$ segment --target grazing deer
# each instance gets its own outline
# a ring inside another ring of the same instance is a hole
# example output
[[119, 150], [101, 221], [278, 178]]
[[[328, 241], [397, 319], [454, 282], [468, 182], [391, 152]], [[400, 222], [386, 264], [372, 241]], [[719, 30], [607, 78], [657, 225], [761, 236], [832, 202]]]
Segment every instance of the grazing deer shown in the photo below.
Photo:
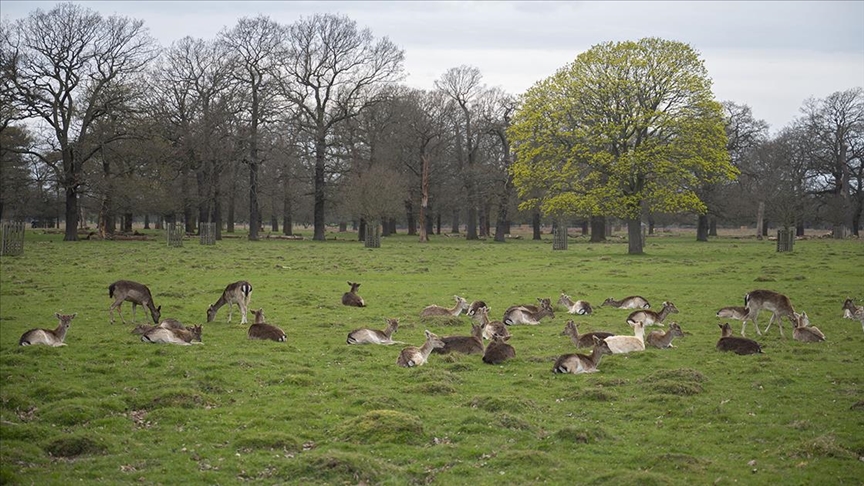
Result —
[[574, 321], [570, 320], [566, 324], [562, 334], [570, 337], [572, 343], [578, 348], [589, 348], [595, 345], [594, 336], [600, 339], [604, 339], [615, 335], [614, 333], [601, 331], [585, 333], [580, 335], [577, 326]]
[[36, 328], [29, 330], [22, 334], [19, 340], [19, 346], [42, 344], [54, 347], [65, 346], [65, 336], [71, 324], [72, 319], [76, 317], [77, 313], [66, 315], [55, 312], [55, 316], [58, 320], [58, 324], [57, 328], [53, 330]]
[[279, 342], [285, 342], [287, 339], [285, 332], [278, 327], [267, 323], [262, 308], [252, 311], [255, 317], [255, 321], [249, 328], [247, 332], [248, 339], [257, 340], [271, 340]]
[[509, 344], [505, 342], [510, 339], [510, 335], [504, 336], [496, 334], [492, 336], [491, 341], [486, 348], [482, 360], [484, 363], [491, 364], [500, 364], [507, 360], [515, 357], [516, 355], [515, 349]]
[[679, 311], [672, 302], [663, 302], [661, 312], [656, 312], [648, 309], [635, 311], [630, 314], [627, 319], [628, 324], [631, 324], [635, 322], [643, 322], [645, 326], [654, 325], [663, 326], [662, 321], [670, 314], [679, 312]]
[[342, 297], [342, 304], [346, 306], [359, 307], [365, 307], [366, 305], [364, 299], [357, 294], [357, 290], [361, 283], [353, 283], [349, 281], [348, 284], [351, 288], [349, 292], [344, 293]]
[[467, 316], [474, 316], [478, 309], [483, 308], [489, 309], [484, 301], [473, 301], [469, 306], [466, 312]]
[[400, 344], [402, 343], [392, 340], [392, 336], [398, 329], [399, 320], [395, 319], [385, 319], [387, 325], [384, 330], [379, 330], [364, 328], [357, 329], [349, 333], [347, 339], [347, 344], [380, 344], [385, 345]]
[[234, 303], [240, 309], [242, 317], [241, 324], [247, 324], [247, 317], [248, 307], [251, 299], [252, 285], [247, 281], [238, 281], [227, 285], [221, 296], [217, 302], [209, 306], [207, 310], [207, 321], [208, 323], [213, 321], [218, 310], [224, 305], [228, 304], [228, 323], [232, 322], [231, 321]]
[[509, 337], [510, 335], [509, 331], [504, 323], [500, 321], [489, 321], [488, 314], [491, 309], [488, 307], [482, 307], [477, 309], [473, 317], [481, 326], [483, 330], [482, 333], [484, 339], [489, 340], [496, 334], [503, 337]]
[[581, 300], [573, 301], [569, 296], [562, 293], [557, 304], [567, 307], [569, 314], [588, 315], [593, 312], [591, 305], [586, 301]]
[[560, 356], [556, 361], [552, 371], [555, 373], [570, 373], [577, 374], [598, 372], [597, 368], [603, 355], [613, 353], [606, 341], [593, 335], [593, 347], [591, 355], [587, 356], [583, 354], [568, 354]]
[[651, 331], [646, 338], [646, 343], [654, 347], [662, 349], [676, 347], [671, 344], [674, 337], [684, 337], [684, 333], [679, 324], [672, 322], [666, 332], [658, 331]]
[[650, 308], [649, 302], [641, 296], [630, 296], [618, 301], [611, 297], [606, 299], [601, 306], [610, 306], [623, 309], [646, 309]]
[[515, 325], [520, 324], [537, 325], [542, 318], [548, 316], [554, 319], [554, 311], [551, 305], [551, 299], [547, 298], [538, 298], [540, 306], [527, 305], [517, 306], [512, 306], [505, 311], [502, 321], [507, 325]]
[[396, 363], [402, 367], [409, 367], [422, 366], [428, 359], [429, 355], [433, 349], [440, 348], [446, 344], [436, 335], [425, 329], [426, 340], [421, 347], [411, 346], [402, 349]]
[[767, 332], [776, 317], [780, 331], [781, 337], [785, 337], [783, 330], [782, 321], [783, 317], [786, 317], [794, 327], [795, 320], [795, 311], [789, 298], [782, 294], [769, 290], [753, 290], [745, 295], [744, 303], [749, 315], [758, 330], [757, 318], [760, 311], [765, 310], [772, 312], [772, 316], [764, 332]]
[[191, 326], [183, 329], [167, 329], [158, 326], [144, 334], [141, 337], [142, 342], [157, 343], [163, 343], [183, 345], [200, 344], [202, 335], [202, 325]]
[[740, 355], [758, 354], [762, 352], [761, 346], [755, 341], [747, 338], [732, 336], [732, 331], [731, 326], [727, 323], [717, 325], [721, 328], [721, 336], [716, 345], [716, 350], [726, 352], [730, 351]]
[[[742, 322], [741, 336], [744, 337], [745, 333], [746, 323], [749, 318], [748, 310], [744, 307], [736, 306], [731, 306], [727, 307], [724, 307], [718, 310], [715, 317], [722, 318], [729, 318], [743, 321]], [[757, 334], [761, 335], [761, 331], [758, 326], [756, 326]]]
[[855, 305], [851, 298], [847, 298], [843, 305], [844, 314], [844, 318], [855, 319], [859, 320], [862, 325], [862, 330], [864, 330], [864, 306]]
[[793, 338], [798, 341], [805, 342], [820, 342], [825, 341], [825, 337], [821, 330], [816, 327], [811, 327], [809, 319], [805, 311], [803, 314], [796, 314], [796, 320], [794, 323], [793, 334]]
[[132, 317], [134, 323], [135, 319], [136, 307], [140, 305], [149, 309], [154, 324], [158, 324], [161, 313], [161, 306], [155, 308], [151, 293], [148, 287], [142, 284], [136, 282], [125, 280], [119, 280], [108, 286], [109, 297], [116, 299], [109, 308], [110, 323], [114, 324], [114, 309], [116, 308], [124, 325], [126, 322], [122, 315], [122, 302], [127, 301], [132, 302]]
[[453, 295], [456, 302], [455, 306], [450, 309], [436, 305], [430, 305], [424, 308], [421, 312], [421, 317], [440, 316], [459, 316], [464, 311], [468, 310], [469, 306], [466, 300], [459, 296]]
[[632, 352], [645, 350], [644, 337], [644, 324], [640, 321], [629, 324], [634, 330], [634, 336], [624, 336], [618, 335], [605, 338], [606, 342], [613, 354], [624, 354]]
[[467, 354], [483, 354], [484, 350], [483, 337], [482, 338], [483, 328], [479, 323], [473, 323], [471, 336], [449, 336], [440, 338], [444, 343], [444, 347], [432, 349], [432, 352], [438, 354], [448, 354], [452, 352]]
[[142, 335], [158, 327], [169, 329], [185, 329], [181, 322], [172, 318], [168, 318], [161, 321], [158, 326], [143, 324], [137, 326], [130, 332], [133, 334]]

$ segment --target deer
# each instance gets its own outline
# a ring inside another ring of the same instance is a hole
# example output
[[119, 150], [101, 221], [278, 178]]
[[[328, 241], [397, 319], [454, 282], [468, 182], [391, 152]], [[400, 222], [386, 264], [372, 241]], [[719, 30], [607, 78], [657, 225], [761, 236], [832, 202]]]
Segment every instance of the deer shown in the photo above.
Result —
[[242, 280], [230, 284], [225, 288], [221, 296], [217, 302], [209, 306], [207, 310], [207, 323], [211, 322], [215, 319], [215, 315], [222, 306], [228, 305], [228, 321], [229, 325], [232, 319], [233, 307], [235, 303], [241, 312], [241, 324], [247, 324], [247, 314], [252, 292], [252, 285], [247, 281]]
[[259, 308], [258, 310], [252, 310], [253, 314], [255, 317], [255, 321], [249, 328], [247, 332], [248, 339], [253, 340], [270, 340], [278, 342], [285, 342], [287, 339], [285, 332], [279, 327], [267, 323], [264, 315], [263, 308]]
[[440, 316], [459, 316], [463, 311], [467, 311], [469, 309], [469, 305], [465, 299], [457, 295], [453, 295], [456, 302], [454, 307], [450, 309], [436, 305], [430, 305], [424, 308], [421, 312], [421, 317]]
[[384, 321], [388, 324], [384, 330], [380, 330], [364, 328], [357, 329], [352, 331], [348, 334], [346, 342], [350, 345], [357, 344], [379, 344], [383, 345], [402, 344], [401, 342], [392, 340], [392, 335], [397, 332], [399, 323], [398, 319], [388, 319]]
[[155, 308], [151, 292], [148, 287], [139, 283], [127, 280], [119, 280], [108, 286], [109, 293], [109, 297], [115, 299], [109, 309], [110, 322], [114, 324], [114, 309], [116, 308], [120, 316], [123, 323], [126, 324], [125, 318], [122, 315], [122, 302], [127, 301], [132, 302], [132, 318], [134, 323], [136, 310], [138, 305], [145, 307], [149, 310], [154, 324], [158, 324], [161, 314], [161, 306]]
[[852, 319], [856, 319], [860, 321], [862, 325], [862, 330], [864, 330], [864, 306], [855, 305], [851, 298], [847, 298], [843, 305], [844, 314], [844, 318]]
[[593, 312], [591, 305], [586, 301], [581, 300], [573, 301], [569, 296], [562, 293], [557, 303], [566, 307], [569, 314], [588, 315]]
[[554, 311], [551, 305], [551, 299], [547, 298], [538, 298], [540, 306], [527, 305], [519, 306], [512, 306], [505, 311], [502, 321], [507, 325], [527, 324], [528, 325], [538, 325], [542, 318], [548, 316], [554, 320]]
[[583, 354], [566, 354], [559, 357], [554, 364], [552, 371], [555, 373], [570, 373], [574, 374], [593, 373], [598, 371], [597, 367], [599, 364], [603, 355], [611, 355], [613, 352], [605, 340], [601, 339], [596, 336], [592, 336], [593, 346], [592, 353], [587, 356]]
[[477, 309], [472, 317], [480, 324], [483, 330], [482, 335], [484, 340], [491, 340], [495, 334], [506, 337], [510, 336], [509, 331], [504, 323], [500, 321], [489, 321], [488, 314], [491, 309], [488, 307], [482, 307]]
[[605, 338], [604, 341], [606, 342], [613, 354], [626, 354], [632, 352], [641, 351], [645, 351], [644, 336], [644, 323], [640, 321], [629, 324], [634, 330], [634, 336], [624, 336], [618, 335]]
[[661, 311], [657, 312], [647, 309], [635, 311], [630, 314], [627, 319], [628, 325], [641, 320], [645, 326], [653, 325], [663, 326], [662, 322], [670, 313], [678, 313], [679, 311], [672, 302], [663, 302]]
[[66, 346], [65, 337], [73, 319], [77, 316], [77, 312], [71, 315], [61, 314], [59, 312], [54, 315], [58, 320], [58, 326], [55, 330], [37, 328], [29, 330], [23, 333], [19, 340], [19, 346], [24, 346], [40, 344], [46, 345], [54, 347]]
[[428, 330], [425, 330], [426, 341], [421, 347], [411, 346], [402, 349], [396, 363], [401, 367], [414, 367], [421, 366], [426, 363], [431, 352], [434, 349], [443, 347], [445, 344], [439, 337]]
[[765, 310], [772, 312], [772, 316], [768, 324], [763, 332], [767, 332], [776, 317], [780, 331], [781, 337], [785, 337], [782, 325], [782, 320], [785, 316], [794, 326], [795, 320], [795, 311], [789, 298], [782, 294], [769, 290], [753, 290], [745, 295], [744, 303], [754, 324], [758, 328], [757, 318], [760, 311]]
[[653, 331], [648, 334], [646, 338], [646, 342], [647, 344], [660, 349], [673, 348], [672, 341], [675, 337], [684, 337], [684, 333], [679, 324], [672, 322], [666, 332], [658, 331]]
[[793, 335], [793, 339], [802, 342], [820, 342], [825, 341], [825, 337], [821, 330], [816, 327], [810, 326], [810, 322], [806, 312], [800, 314], [796, 314], [796, 321], [794, 322]]
[[562, 334], [570, 337], [572, 343], [578, 348], [589, 348], [595, 345], [594, 336], [600, 339], [604, 339], [615, 335], [614, 333], [602, 331], [591, 332], [582, 334], [579, 334], [578, 328], [574, 321], [570, 320], [566, 324]]
[[169, 329], [157, 327], [141, 336], [141, 341], [151, 343], [163, 343], [183, 345], [197, 344], [201, 344], [202, 329], [201, 325], [191, 326], [183, 329]]
[[357, 307], [365, 307], [366, 305], [364, 299], [357, 294], [357, 290], [361, 283], [354, 283], [349, 281], [347, 282], [350, 287], [350, 291], [343, 294], [342, 299], [342, 304], [346, 306]]
[[[729, 318], [743, 321], [742, 322], [741, 336], [744, 337], [745, 333], [746, 323], [749, 318], [749, 314], [747, 308], [738, 306], [730, 306], [728, 307], [724, 307], [718, 310], [715, 317], [722, 318]], [[761, 335], [762, 334], [758, 326], [756, 326], [757, 334]]]
[[732, 336], [733, 331], [728, 323], [718, 324], [721, 329], [721, 336], [716, 345], [716, 350], [724, 352], [733, 352], [740, 355], [758, 354], [762, 353], [761, 346], [755, 341], [749, 338], [737, 337]]
[[164, 319], [156, 326], [146, 324], [142, 324], [135, 327], [131, 332], [133, 334], [142, 335], [158, 327], [169, 329], [185, 329], [181, 322], [172, 318], [168, 318]]
[[630, 296], [618, 301], [611, 297], [607, 298], [601, 305], [614, 307], [622, 309], [650, 309], [650, 304], [647, 300], [640, 296]]
[[516, 355], [515, 349], [509, 344], [506, 341], [510, 339], [510, 335], [502, 336], [503, 335], [494, 334], [491, 339], [490, 343], [486, 347], [482, 360], [485, 364], [500, 364], [507, 360], [515, 357]]
[[484, 354], [485, 349], [483, 342], [483, 326], [475, 322], [472, 326], [471, 336], [448, 336], [440, 338], [444, 343], [443, 347], [433, 349], [432, 352], [436, 354], [448, 354], [452, 352], [467, 354]]
[[473, 317], [476, 313], [478, 309], [483, 308], [489, 309], [487, 305], [484, 301], [472, 301], [467, 310], [466, 315]]

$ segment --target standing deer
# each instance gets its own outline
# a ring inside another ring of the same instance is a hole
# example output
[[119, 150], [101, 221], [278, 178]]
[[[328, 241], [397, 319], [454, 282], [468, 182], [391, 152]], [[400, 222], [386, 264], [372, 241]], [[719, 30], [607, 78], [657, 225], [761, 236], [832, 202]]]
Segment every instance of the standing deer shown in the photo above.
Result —
[[353, 283], [349, 281], [348, 284], [351, 288], [349, 292], [344, 293], [342, 297], [342, 304], [346, 306], [359, 307], [365, 307], [366, 305], [364, 299], [357, 294], [357, 290], [361, 283]]
[[859, 320], [862, 325], [862, 330], [864, 330], [864, 306], [855, 305], [851, 298], [847, 298], [843, 305], [844, 314], [844, 318], [855, 319]]
[[278, 342], [285, 342], [287, 339], [285, 332], [281, 328], [267, 323], [262, 308], [252, 311], [255, 317], [255, 321], [249, 328], [247, 332], [248, 339], [255, 340], [272, 340]]
[[411, 346], [402, 349], [396, 363], [402, 367], [409, 367], [422, 366], [428, 359], [429, 355], [433, 349], [440, 348], [446, 344], [436, 335], [425, 329], [426, 340], [421, 347]]
[[603, 355], [609, 354], [613, 353], [606, 341], [593, 335], [593, 347], [591, 355], [587, 356], [583, 354], [568, 354], [560, 356], [553, 367], [553, 373], [570, 373], [577, 374], [598, 372], [597, 368]]
[[[743, 321], [742, 322], [741, 336], [744, 337], [745, 333], [746, 323], [749, 318], [748, 310], [744, 307], [736, 306], [731, 306], [727, 307], [724, 307], [718, 310], [715, 317], [722, 318], [729, 318]], [[761, 335], [761, 331], [758, 326], [756, 326], [757, 334]]]
[[491, 341], [486, 347], [482, 361], [488, 364], [500, 364], [507, 360], [515, 357], [516, 355], [515, 349], [509, 344], [505, 342], [510, 339], [510, 335], [504, 336], [496, 334], [492, 336]]
[[200, 344], [202, 335], [202, 325], [191, 326], [183, 329], [169, 329], [157, 327], [149, 331], [141, 336], [141, 342], [158, 343], [163, 343], [183, 345]]
[[769, 290], [753, 290], [745, 295], [745, 306], [754, 324], [758, 328], [757, 318], [760, 311], [765, 310], [772, 312], [772, 316], [764, 331], [766, 334], [776, 316], [781, 337], [785, 337], [783, 330], [782, 321], [783, 317], [786, 317], [794, 327], [795, 319], [795, 311], [789, 298], [782, 294]]
[[385, 345], [400, 344], [402, 343], [392, 340], [392, 336], [398, 329], [399, 320], [395, 319], [385, 319], [387, 325], [384, 330], [379, 330], [364, 328], [357, 329], [349, 333], [347, 339], [347, 344], [380, 344]]
[[663, 326], [662, 322], [670, 313], [678, 313], [679, 311], [672, 302], [663, 302], [661, 312], [656, 312], [648, 309], [635, 311], [630, 314], [627, 319], [628, 324], [632, 324], [636, 322], [643, 322], [645, 326], [654, 325]]
[[569, 296], [562, 293], [557, 304], [567, 307], [569, 314], [586, 315], [591, 314], [593, 310], [590, 304], [586, 301], [581, 300], [573, 301]]
[[658, 331], [651, 331], [646, 338], [646, 343], [654, 347], [662, 349], [676, 347], [671, 344], [674, 337], [683, 337], [684, 333], [679, 324], [672, 322], [666, 332]]
[[232, 317], [233, 309], [232, 305], [236, 304], [240, 310], [242, 315], [241, 324], [246, 324], [248, 308], [251, 299], [252, 285], [247, 281], [238, 281], [227, 285], [221, 296], [217, 302], [209, 306], [207, 310], [207, 321], [208, 323], [213, 321], [218, 310], [224, 305], [228, 304], [228, 323], [230, 323]]
[[594, 336], [600, 339], [604, 339], [615, 335], [614, 333], [601, 331], [579, 334], [578, 328], [574, 321], [570, 320], [565, 326], [562, 334], [569, 336], [573, 344], [578, 348], [589, 348], [595, 345]]
[[449, 336], [440, 338], [444, 343], [444, 347], [432, 349], [432, 352], [438, 354], [448, 354], [452, 352], [467, 354], [483, 354], [484, 350], [483, 337], [482, 339], [483, 327], [479, 324], [475, 322], [472, 326], [472, 331], [471, 336]]
[[795, 340], [803, 342], [820, 342], [825, 341], [825, 335], [816, 327], [811, 327], [809, 319], [805, 311], [803, 314], [796, 314], [796, 321], [794, 322], [793, 337]]
[[515, 325], [520, 324], [537, 325], [542, 318], [548, 316], [554, 319], [554, 311], [551, 305], [551, 299], [547, 298], [538, 298], [540, 306], [527, 305], [517, 306], [512, 306], [505, 311], [502, 321], [507, 325]]
[[630, 324], [634, 331], [634, 336], [624, 336], [618, 335], [605, 338], [606, 342], [613, 354], [624, 354], [632, 352], [645, 350], [644, 337], [644, 325], [642, 321], [638, 321]]
[[421, 317], [440, 316], [459, 316], [463, 311], [467, 311], [469, 309], [469, 305], [465, 299], [459, 296], [453, 295], [456, 302], [455, 306], [450, 309], [436, 305], [430, 305], [424, 308], [421, 312]]
[[155, 307], [151, 293], [148, 287], [142, 284], [136, 282], [125, 280], [119, 280], [108, 286], [109, 296], [115, 299], [109, 309], [110, 322], [114, 324], [114, 309], [116, 308], [124, 325], [126, 322], [122, 315], [122, 302], [127, 301], [132, 302], [132, 318], [134, 323], [136, 310], [138, 305], [145, 307], [150, 311], [154, 324], [158, 324], [161, 313], [161, 306]]
[[488, 307], [477, 308], [473, 317], [481, 326], [483, 330], [482, 333], [484, 339], [489, 340], [496, 334], [503, 337], [509, 337], [510, 335], [509, 331], [504, 323], [500, 321], [489, 321], [488, 314], [491, 309]]
[[58, 324], [57, 328], [53, 330], [36, 328], [29, 330], [22, 334], [19, 340], [19, 346], [42, 344], [54, 347], [65, 346], [65, 337], [73, 319], [76, 317], [77, 313], [66, 315], [55, 312], [55, 316], [58, 320]]
[[716, 350], [726, 352], [730, 351], [740, 355], [758, 354], [762, 352], [761, 346], [755, 341], [747, 338], [732, 336], [732, 331], [731, 326], [727, 323], [717, 325], [721, 328], [721, 336], [716, 345]]
[[623, 309], [646, 309], [650, 308], [649, 302], [641, 296], [630, 296], [618, 301], [611, 297], [606, 299], [601, 306], [610, 306]]

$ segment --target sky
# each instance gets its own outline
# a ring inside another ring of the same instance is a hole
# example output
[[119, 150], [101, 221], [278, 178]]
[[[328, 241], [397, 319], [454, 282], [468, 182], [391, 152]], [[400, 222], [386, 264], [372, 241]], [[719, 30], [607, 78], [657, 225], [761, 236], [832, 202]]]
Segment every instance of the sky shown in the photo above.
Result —
[[[186, 36], [211, 40], [222, 30], [232, 28], [240, 18], [263, 15], [286, 25], [320, 12], [344, 14], [379, 37], [386, 37], [405, 50], [406, 85], [429, 90], [447, 69], [464, 65], [479, 67], [485, 84], [519, 95], [597, 44], [655, 37], [687, 43], [701, 55], [712, 81], [716, 100], [750, 105], [756, 118], [768, 122], [774, 134], [799, 116], [806, 98], [824, 98], [834, 92], [864, 86], [864, 1], [668, 1], [528, 1], [324, 1], [200, 1], [82, 1], [74, 2], [106, 15], [118, 15], [143, 20], [151, 35], [164, 47]], [[12, 20], [26, 16], [37, 9], [50, 10], [57, 2], [0, 0], [0, 16]]]

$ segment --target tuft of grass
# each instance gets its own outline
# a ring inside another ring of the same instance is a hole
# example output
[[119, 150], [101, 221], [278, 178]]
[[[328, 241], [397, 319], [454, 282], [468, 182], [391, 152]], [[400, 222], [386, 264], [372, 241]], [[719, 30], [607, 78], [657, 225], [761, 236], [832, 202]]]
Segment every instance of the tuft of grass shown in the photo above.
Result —
[[44, 446], [44, 450], [53, 457], [72, 458], [84, 455], [93, 455], [104, 454], [108, 452], [108, 448], [104, 441], [86, 434], [73, 434], [60, 436], [48, 441]]
[[345, 441], [359, 443], [370, 443], [421, 444], [427, 441], [422, 422], [417, 416], [393, 410], [374, 410], [357, 417], [348, 420], [337, 426], [334, 431], [336, 437]]

